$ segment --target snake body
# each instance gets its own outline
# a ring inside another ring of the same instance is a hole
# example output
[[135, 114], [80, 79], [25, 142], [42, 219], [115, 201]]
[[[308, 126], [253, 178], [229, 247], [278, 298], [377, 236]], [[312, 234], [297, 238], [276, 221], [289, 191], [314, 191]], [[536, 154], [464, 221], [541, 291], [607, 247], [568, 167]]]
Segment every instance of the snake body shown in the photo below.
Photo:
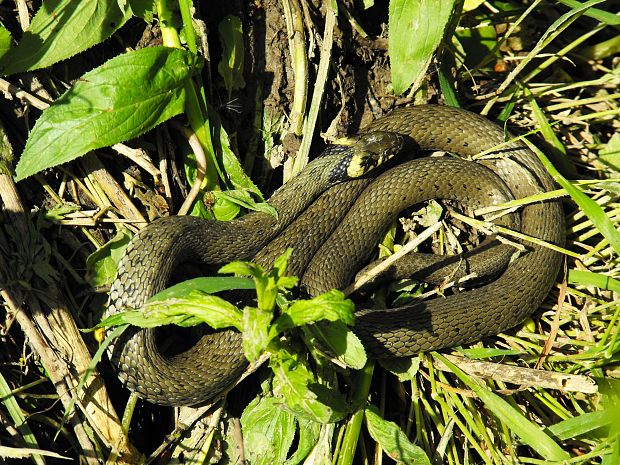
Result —
[[[295, 246], [288, 272], [302, 276], [302, 287], [311, 295], [346, 286], [373, 250], [382, 233], [405, 207], [433, 198], [458, 200], [475, 208], [552, 190], [553, 181], [536, 156], [520, 142], [505, 143], [506, 135], [500, 127], [473, 113], [451, 107], [428, 105], [396, 110], [365, 128], [365, 133], [393, 132], [404, 137], [407, 151], [444, 150], [466, 158], [488, 151], [484, 161], [478, 162], [448, 157], [422, 158], [404, 162], [376, 176], [370, 176], [339, 183], [334, 180], [334, 172], [346, 167], [348, 152], [334, 149], [309, 164], [304, 171], [273, 195], [268, 202], [278, 210], [278, 218], [257, 211], [230, 222], [219, 222], [189, 217], [169, 217], [154, 222], [134, 236], [121, 262], [110, 293], [109, 315], [128, 307], [138, 308], [151, 296], [166, 287], [176, 269], [189, 260], [213, 265], [249, 258], [267, 265], [288, 246]], [[358, 310], [354, 331], [374, 358], [411, 356], [420, 352], [468, 343], [515, 327], [538, 308], [555, 281], [562, 259], [561, 254], [540, 244], [524, 243], [526, 249], [493, 282], [461, 293], [393, 309]], [[191, 405], [206, 401], [236, 380], [246, 366], [239, 332], [219, 331], [205, 336], [189, 350], [173, 356], [161, 354], [153, 330], [134, 330], [124, 333], [110, 348], [111, 359], [125, 385], [150, 402], [166, 405]], [[557, 199], [523, 206], [518, 220], [508, 218], [504, 224], [519, 225], [522, 233], [562, 246], [565, 232], [563, 211]], [[479, 252], [487, 261], [506, 253], [506, 246], [494, 245]]]

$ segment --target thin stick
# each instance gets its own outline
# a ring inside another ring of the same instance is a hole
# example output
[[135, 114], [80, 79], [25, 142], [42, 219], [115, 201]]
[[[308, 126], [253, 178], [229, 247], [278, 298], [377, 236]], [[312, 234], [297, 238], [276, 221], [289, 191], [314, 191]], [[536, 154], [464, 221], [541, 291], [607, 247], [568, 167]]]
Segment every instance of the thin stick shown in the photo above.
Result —
[[179, 124], [172, 122], [173, 126], [185, 136], [196, 157], [196, 177], [190, 191], [178, 212], [178, 215], [183, 215], [187, 214], [198, 195], [206, 175], [206, 170], [207, 164], [206, 155], [200, 142], [195, 133], [188, 128]]
[[[478, 377], [520, 385], [525, 385], [540, 388], [574, 392], [580, 392], [588, 394], [598, 393], [598, 385], [588, 376], [554, 372], [530, 368], [514, 366], [485, 361], [473, 360], [464, 357], [449, 355], [443, 355], [450, 361], [467, 373]], [[452, 371], [439, 360], [434, 357], [433, 366], [441, 371]]]
[[309, 153], [314, 133], [319, 110], [325, 90], [331, 56], [333, 40], [333, 34], [336, 23], [337, 13], [337, 7], [335, 3], [331, 7], [328, 1], [326, 15], [325, 26], [321, 48], [318, 70], [310, 107], [304, 127], [302, 142], [300, 149], [295, 159], [291, 173], [292, 176], [298, 175], [308, 162], [309, 158]]
[[413, 240], [408, 242], [398, 251], [384, 260], [376, 266], [373, 267], [361, 276], [352, 284], [346, 288], [344, 290], [345, 295], [349, 295], [358, 290], [377, 276], [384, 272], [388, 267], [418, 246], [427, 239], [440, 228], [441, 223], [440, 220], [425, 230]]

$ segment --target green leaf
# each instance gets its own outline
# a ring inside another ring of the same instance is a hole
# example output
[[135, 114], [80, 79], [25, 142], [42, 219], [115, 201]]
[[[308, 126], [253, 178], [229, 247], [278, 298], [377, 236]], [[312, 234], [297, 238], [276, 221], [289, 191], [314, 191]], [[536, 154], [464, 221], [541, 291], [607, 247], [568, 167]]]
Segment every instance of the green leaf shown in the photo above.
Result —
[[[219, 221], [230, 221], [238, 216], [241, 211], [241, 207], [236, 203], [232, 202], [224, 196], [220, 196], [214, 191], [206, 192], [206, 195], [211, 196], [216, 200], [211, 207], [208, 215], [212, 213], [213, 217]], [[197, 202], [193, 205], [201, 205], [201, 202]], [[204, 217], [211, 218], [211, 216], [203, 216]]]
[[273, 329], [279, 332], [295, 327], [301, 326], [323, 320], [332, 321], [340, 321], [348, 325], [352, 325], [354, 321], [354, 316], [355, 306], [353, 302], [345, 297], [343, 292], [336, 290], [332, 290], [309, 300], [299, 300], [295, 302], [283, 311], [276, 321]]
[[285, 465], [296, 465], [302, 462], [317, 444], [320, 436], [321, 428], [321, 424], [304, 418], [297, 418], [299, 429], [299, 437], [296, 451], [294, 453], [291, 457], [284, 462]]
[[249, 210], [264, 212], [277, 218], [277, 210], [266, 202], [256, 202], [249, 193], [252, 191], [245, 189], [241, 190], [237, 189], [238, 190], [216, 191], [211, 192], [217, 200], [222, 199], [240, 206]]
[[109, 241], [100, 248], [88, 256], [86, 260], [86, 280], [95, 288], [111, 284], [116, 274], [118, 264], [124, 253], [124, 252], [132, 237], [127, 230], [123, 228]]
[[492, 392], [485, 386], [481, 385], [444, 357], [437, 353], [433, 353], [433, 356], [444, 362], [457, 377], [471, 389], [473, 390], [486, 406], [494, 415], [526, 444], [543, 457], [545, 460], [556, 461], [566, 460], [570, 458], [569, 454], [565, 451], [551, 438], [546, 434], [536, 425], [525, 418], [522, 413], [499, 396]]
[[404, 463], [408, 465], [430, 465], [430, 461], [423, 449], [413, 444], [398, 425], [381, 417], [377, 408], [371, 405], [365, 409], [365, 418], [368, 431], [371, 436], [383, 449], [391, 458], [398, 462]]
[[228, 134], [221, 124], [219, 117], [216, 113], [210, 111], [209, 116], [210, 121], [213, 126], [215, 132], [219, 134], [219, 145], [221, 152], [221, 157], [222, 165], [228, 179], [234, 188], [238, 190], [246, 190], [253, 194], [262, 201], [264, 198], [261, 192], [244, 170], [239, 161], [237, 155], [233, 152]]
[[462, 58], [466, 66], [475, 67], [490, 55], [498, 59], [500, 55], [497, 49], [497, 33], [494, 25], [483, 25], [485, 24], [482, 20], [480, 24], [476, 23], [470, 27], [462, 27], [455, 31], [455, 37], [458, 41], [458, 44], [462, 45], [464, 57]]
[[247, 453], [246, 457], [252, 464], [261, 465], [270, 465], [284, 463], [295, 436], [296, 420], [294, 415], [282, 408], [282, 400], [272, 397], [257, 397], [245, 408], [241, 416], [241, 423], [243, 431], [244, 447]]
[[602, 149], [599, 152], [599, 156], [598, 160], [607, 166], [611, 167], [614, 170], [620, 172], [620, 133], [616, 133], [612, 135], [612, 136]]
[[412, 85], [417, 89], [423, 79], [432, 57], [440, 43], [454, 7], [455, 0], [391, 0], [389, 4], [389, 50], [393, 88], [396, 95], [400, 95]]
[[218, 73], [223, 77], [229, 98], [233, 89], [239, 89], [245, 87], [245, 82], [243, 78], [244, 50], [244, 40], [241, 20], [236, 16], [232, 15], [228, 15], [218, 24], [218, 29], [223, 50], [222, 54], [222, 58], [218, 66]]
[[249, 263], [238, 262], [232, 267], [224, 267], [225, 272], [232, 272], [229, 270], [238, 270], [233, 272], [237, 272], [244, 268], [254, 277], [256, 286], [258, 306], [264, 312], [269, 312], [273, 315], [274, 310], [279, 291], [289, 289], [295, 286], [298, 282], [298, 278], [290, 276], [285, 276], [288, 260], [293, 250], [289, 248], [273, 261], [274, 263], [271, 271], [267, 274], [261, 266]]
[[225, 274], [233, 274], [245, 276], [259, 277], [265, 275], [264, 269], [258, 265], [252, 263], [241, 261], [235, 261], [222, 266], [218, 271], [218, 273]]
[[349, 410], [343, 396], [337, 390], [318, 384], [316, 379], [305, 359], [298, 354], [281, 347], [270, 359], [270, 366], [274, 373], [273, 389], [275, 394], [282, 397], [291, 411], [302, 418], [321, 423], [330, 423], [338, 421], [346, 416]]
[[399, 381], [403, 382], [408, 381], [414, 381], [419, 372], [419, 368], [421, 361], [420, 356], [408, 358], [398, 358], [384, 359], [380, 360], [380, 365], [398, 377]]
[[180, 298], [185, 297], [193, 291], [200, 291], [209, 294], [213, 294], [224, 291], [237, 290], [246, 290], [255, 289], [254, 283], [251, 279], [243, 277], [200, 277], [184, 281], [172, 286], [162, 291], [151, 297], [150, 301], [158, 300], [160, 301], [172, 298]]
[[547, 432], [554, 436], [559, 440], [568, 440], [588, 433], [599, 428], [608, 427], [613, 420], [607, 411], [593, 411], [584, 413], [576, 417], [569, 418], [561, 421], [547, 428]]
[[66, 203], [59, 204], [49, 209], [43, 210], [44, 217], [46, 220], [53, 221], [61, 221], [65, 219], [68, 215], [77, 211], [81, 210], [81, 206], [70, 202], [64, 202]]
[[2, 57], [11, 49], [12, 45], [12, 37], [9, 31], [5, 27], [0, 26], [0, 62], [2, 61]]
[[97, 327], [118, 326], [124, 324], [129, 324], [144, 328], [150, 328], [173, 324], [184, 327], [195, 326], [204, 322], [215, 329], [234, 327], [242, 331], [243, 314], [236, 306], [219, 297], [203, 293], [199, 291], [192, 291], [184, 298], [177, 298], [162, 300], [155, 300], [151, 299], [139, 310], [134, 310], [117, 313], [103, 320]]
[[131, 17], [130, 10], [122, 11], [117, 1], [111, 0], [102, 1], [88, 0], [84, 1], [66, 0], [46, 0], [36, 13], [27, 31], [25, 31], [19, 44], [0, 59], [0, 75], [7, 75], [46, 67], [75, 55], [107, 39]]
[[273, 267], [272, 275], [278, 278], [285, 277], [287, 268], [288, 266], [288, 262], [292, 254], [293, 249], [289, 247], [279, 256], [274, 260]]
[[578, 284], [586, 286], [594, 286], [604, 290], [610, 290], [620, 294], [620, 281], [609, 276], [584, 270], [570, 269], [568, 276], [568, 282], [571, 284]]
[[265, 351], [270, 340], [269, 333], [269, 327], [273, 318], [273, 312], [269, 311], [265, 311], [255, 307], [245, 307], [243, 313], [243, 347], [246, 358], [251, 362], [257, 360], [260, 356]]
[[[127, 2], [132, 13], [134, 15], [144, 19], [148, 23], [153, 23], [154, 0], [128, 0]], [[124, 0], [118, 0], [120, 4]]]
[[363, 368], [367, 360], [366, 352], [360, 340], [348, 326], [338, 320], [330, 323], [318, 323], [304, 327], [304, 332], [308, 340], [307, 345], [311, 347], [325, 348], [330, 356], [335, 357], [338, 361], [346, 366], [357, 370]]
[[16, 168], [16, 181], [21, 180], [40, 171], [72, 160], [94, 149], [112, 145], [138, 136], [170, 118], [183, 112], [185, 95], [183, 86], [199, 66], [199, 60], [195, 55], [182, 50], [163, 47], [152, 47], [118, 56], [82, 76], [79, 81], [40, 116], [31, 132], [24, 151]]

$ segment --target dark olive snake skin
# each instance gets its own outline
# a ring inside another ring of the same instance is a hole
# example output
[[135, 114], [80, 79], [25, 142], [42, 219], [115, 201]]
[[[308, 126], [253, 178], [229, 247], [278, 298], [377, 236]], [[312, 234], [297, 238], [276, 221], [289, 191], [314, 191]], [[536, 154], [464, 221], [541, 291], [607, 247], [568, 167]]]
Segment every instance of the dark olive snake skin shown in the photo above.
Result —
[[[428, 105], [399, 109], [374, 122], [363, 132], [390, 131], [406, 137], [406, 150], [445, 150], [467, 158], [488, 150], [496, 156], [479, 163], [451, 157], [427, 157], [401, 163], [379, 175], [333, 184], [334, 165], [341, 168], [344, 151], [329, 150], [273, 195], [269, 201], [278, 211], [278, 219], [257, 211], [227, 223], [188, 217], [171, 217], [157, 220], [136, 235], [129, 245], [111, 289], [108, 315], [127, 307], [139, 308], [149, 297], [166, 287], [176, 269], [189, 261], [220, 265], [237, 259], [252, 259], [267, 266], [288, 246], [295, 246], [288, 272], [302, 277], [302, 287], [311, 295], [348, 285], [375, 248], [383, 232], [405, 207], [433, 198], [452, 199], [474, 207], [492, 205], [554, 189], [552, 180], [535, 155], [520, 142], [503, 143], [510, 136], [493, 123], [477, 115], [452, 107]], [[468, 343], [507, 330], [519, 324], [539, 307], [555, 281], [563, 257], [558, 252], [526, 242], [526, 250], [510, 263], [497, 279], [481, 287], [403, 307], [383, 310], [359, 310], [354, 330], [373, 358], [412, 356], [420, 352]], [[205, 336], [187, 351], [171, 357], [160, 354], [153, 330], [130, 330], [115, 341], [109, 352], [121, 379], [131, 389], [150, 402], [166, 405], [191, 405], [204, 402], [235, 382], [246, 366], [239, 332], [221, 331]], [[560, 246], [564, 244], [564, 215], [559, 201], [548, 201], [521, 207], [519, 219], [504, 218], [499, 223], [519, 227], [522, 232]], [[493, 246], [480, 254], [494, 261], [507, 246]]]

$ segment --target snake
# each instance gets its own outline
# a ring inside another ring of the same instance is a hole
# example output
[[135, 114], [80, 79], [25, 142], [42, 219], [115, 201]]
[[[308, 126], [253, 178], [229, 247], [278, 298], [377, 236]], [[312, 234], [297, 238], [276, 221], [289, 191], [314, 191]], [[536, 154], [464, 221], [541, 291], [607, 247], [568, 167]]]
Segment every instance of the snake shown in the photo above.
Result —
[[[554, 190], [554, 180], [537, 157], [523, 142], [484, 117], [463, 109], [441, 105], [421, 105], [396, 109], [366, 126], [351, 147], [332, 145], [272, 195], [268, 202], [277, 212], [277, 216], [256, 210], [228, 222], [185, 216], [170, 216], [153, 221], [132, 238], [119, 264], [110, 292], [107, 315], [141, 307], [150, 297], [168, 286], [175, 275], [189, 263], [214, 266], [236, 260], [252, 260], [267, 267], [286, 247], [294, 247], [287, 271], [300, 277], [301, 288], [309, 297], [347, 286], [377, 248], [378, 241], [403, 210], [431, 199], [455, 200], [472, 208], [492, 206]], [[449, 295], [411, 303], [395, 308], [375, 309], [358, 302], [353, 332], [361, 341], [371, 359], [412, 357], [422, 352], [468, 344], [516, 327], [539, 308], [557, 279], [563, 258], [557, 247], [548, 247], [545, 243], [561, 247], [565, 240], [564, 213], [558, 198], [523, 202], [518, 211], [495, 220], [539, 241], [519, 240], [520, 251], [490, 235], [476, 248], [460, 256], [443, 256], [450, 264], [441, 265], [442, 256], [419, 254], [423, 263], [414, 273], [424, 277], [426, 267], [435, 269], [426, 275], [459, 271], [465, 274], [476, 268], [477, 256], [492, 263], [481, 268], [493, 268], [493, 277]], [[234, 330], [207, 331], [195, 344], [175, 354], [166, 353], [155, 330], [131, 327], [109, 345], [109, 357], [123, 384], [151, 403], [166, 405], [196, 405], [206, 402], [236, 382], [247, 367], [242, 345], [242, 334]], [[430, 151], [448, 152], [446, 156], [422, 156]]]

